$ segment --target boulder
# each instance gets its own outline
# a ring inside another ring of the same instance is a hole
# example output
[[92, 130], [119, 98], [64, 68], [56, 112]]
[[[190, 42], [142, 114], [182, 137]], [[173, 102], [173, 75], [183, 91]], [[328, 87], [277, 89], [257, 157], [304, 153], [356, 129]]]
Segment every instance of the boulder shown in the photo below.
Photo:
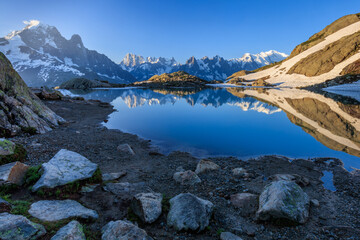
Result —
[[122, 144], [118, 146], [117, 149], [119, 151], [126, 154], [131, 155], [135, 155], [135, 153], [132, 148], [129, 144]]
[[144, 222], [148, 223], [152, 223], [161, 215], [162, 211], [162, 195], [159, 193], [139, 193], [141, 194], [136, 194], [131, 204], [132, 209], [137, 216]]
[[34, 223], [29, 220], [25, 217], [20, 215], [14, 215], [7, 213], [0, 213], [0, 239], [5, 240], [28, 240], [37, 239], [46, 234], [46, 230], [42, 225]]
[[232, 171], [233, 175], [239, 177], [248, 177], [249, 175], [246, 169], [239, 167], [241, 168], [234, 168]]
[[83, 186], [82, 187], [80, 191], [82, 193], [86, 193], [93, 192], [96, 188], [97, 187], [101, 185], [99, 184], [86, 184]]
[[173, 178], [176, 182], [181, 184], [182, 185], [194, 185], [201, 182], [201, 181], [197, 174], [190, 170], [183, 172], [178, 172], [174, 173]]
[[20, 185], [22, 184], [26, 173], [29, 167], [29, 166], [20, 162], [15, 162], [6, 164], [0, 166], [0, 182], [2, 182]]
[[311, 203], [314, 207], [319, 207], [320, 205], [319, 201], [317, 199], [313, 199], [312, 198]]
[[210, 171], [217, 170], [220, 168], [219, 166], [211, 161], [205, 160], [201, 160], [197, 165], [195, 172], [197, 174], [198, 174]]
[[309, 185], [310, 182], [308, 178], [301, 176], [297, 174], [276, 174], [269, 177], [269, 179], [273, 181], [285, 180], [286, 181], [293, 181], [297, 183], [297, 184], [301, 186], [305, 186]]
[[209, 201], [199, 198], [193, 194], [187, 193], [183, 193], [176, 196], [170, 200], [170, 210], [167, 217], [167, 222], [168, 226], [173, 226], [177, 231], [186, 230], [196, 230], [201, 231], [205, 229], [209, 225], [209, 221], [212, 214], [213, 208], [214, 205]]
[[120, 220], [116, 221], [112, 221], [105, 225], [102, 229], [102, 240], [152, 240], [152, 238], [148, 236], [146, 232], [142, 229], [129, 222]]
[[106, 173], [102, 174], [102, 180], [105, 181], [110, 181], [118, 179], [126, 175], [128, 173], [125, 171], [119, 171], [121, 172], [110, 173]]
[[76, 201], [72, 200], [44, 200], [33, 203], [30, 207], [28, 213], [34, 217], [39, 219], [43, 221], [50, 221], [48, 222], [63, 220], [61, 219], [75, 218], [90, 219], [90, 218], [94, 219], [98, 219], [98, 214], [93, 210], [86, 208]]
[[86, 240], [85, 234], [84, 234], [83, 230], [83, 226], [77, 221], [74, 220], [72, 221], [60, 229], [51, 239], [52, 240]]
[[220, 235], [220, 239], [223, 240], [241, 240], [243, 239], [234, 234], [229, 232], [222, 232]]
[[239, 193], [230, 196], [230, 200], [234, 207], [239, 208], [240, 212], [242, 216], [247, 216], [253, 213], [255, 213], [258, 207], [258, 196], [254, 194], [248, 193]]
[[41, 165], [44, 172], [41, 177], [32, 188], [33, 192], [43, 187], [52, 188], [70, 183], [75, 181], [80, 180], [91, 178], [98, 167], [97, 164], [93, 163], [86, 158], [79, 154], [68, 150], [62, 149], [48, 162]]
[[257, 219], [261, 220], [280, 219], [286, 219], [291, 221], [295, 223], [305, 223], [309, 215], [309, 203], [310, 203], [308, 195], [303, 191], [299, 185], [292, 181], [279, 180], [281, 181], [275, 181], [267, 185], [264, 189], [259, 198], [259, 208], [257, 212]]
[[5, 212], [10, 212], [12, 207], [10, 203], [5, 200], [1, 198], [0, 199], [0, 213]]
[[14, 154], [16, 144], [11, 141], [7, 140], [4, 138], [0, 138], [0, 156], [6, 156]]

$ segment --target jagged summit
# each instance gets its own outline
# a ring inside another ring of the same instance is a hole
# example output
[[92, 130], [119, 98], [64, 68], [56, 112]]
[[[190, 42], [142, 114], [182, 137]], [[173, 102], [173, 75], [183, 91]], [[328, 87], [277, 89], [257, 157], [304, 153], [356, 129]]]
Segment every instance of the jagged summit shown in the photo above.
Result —
[[127, 83], [135, 81], [134, 77], [117, 64], [104, 55], [92, 50], [87, 49], [83, 44], [81, 37], [75, 33], [69, 40], [63, 37], [56, 27], [47, 25], [37, 20], [31, 20], [23, 22], [27, 25], [22, 30], [14, 31], [0, 39], [0, 51], [4, 53], [12, 62], [14, 67], [29, 86], [56, 86], [67, 80], [78, 77], [84, 77], [90, 79], [96, 79], [105, 80], [115, 83]]
[[163, 73], [169, 73], [176, 72], [181, 70], [198, 77], [209, 81], [214, 80], [224, 80], [233, 73], [242, 70], [252, 70], [284, 59], [289, 55], [273, 50], [262, 52], [258, 54], [245, 53], [242, 58], [235, 58], [227, 60], [218, 55], [211, 57], [206, 56], [199, 59], [193, 56], [186, 60], [183, 64], [179, 63], [173, 58], [169, 59], [165, 58], [158, 58], [150, 57], [146, 58], [133, 54], [128, 53], [124, 58], [120, 64], [124, 70], [126, 70], [133, 74], [139, 81], [146, 80], [155, 75], [160, 75]]

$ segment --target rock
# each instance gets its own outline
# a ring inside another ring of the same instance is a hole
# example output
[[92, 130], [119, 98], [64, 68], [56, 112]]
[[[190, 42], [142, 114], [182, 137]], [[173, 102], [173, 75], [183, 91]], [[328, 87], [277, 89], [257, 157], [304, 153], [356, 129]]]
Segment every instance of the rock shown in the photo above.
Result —
[[176, 172], [185, 172], [184, 168], [181, 166], [180, 166], [176, 168]]
[[197, 174], [198, 174], [210, 171], [217, 170], [220, 168], [219, 166], [211, 161], [205, 160], [201, 160], [197, 165], [195, 172]]
[[257, 219], [261, 220], [280, 219], [287, 219], [292, 221], [296, 223], [305, 223], [309, 215], [309, 198], [307, 194], [294, 182], [290, 181], [281, 180], [270, 183], [266, 186], [260, 196], [259, 201], [259, 209], [257, 212]]
[[75, 79], [71, 79], [64, 82], [59, 86], [59, 88], [64, 89], [79, 89], [84, 90], [94, 88], [111, 87], [111, 85], [105, 82], [104, 82], [97, 80], [92, 80], [84, 78], [73, 78]]
[[85, 234], [84, 234], [83, 230], [83, 226], [77, 221], [74, 220], [72, 221], [60, 229], [51, 239], [52, 240], [86, 240]]
[[118, 146], [117, 149], [119, 151], [123, 153], [125, 153], [129, 155], [135, 155], [135, 153], [129, 144], [122, 144]]
[[312, 198], [311, 203], [314, 207], [319, 207], [320, 205], [319, 201], [317, 199], [313, 199]]
[[76, 201], [72, 200], [42, 200], [32, 204], [28, 212], [34, 217], [39, 219], [43, 221], [58, 221], [64, 219], [72, 218], [74, 217], [78, 218], [87, 219], [91, 218], [96, 219], [98, 218], [98, 214], [93, 210], [86, 208]]
[[97, 169], [97, 164], [93, 163], [86, 158], [79, 154], [68, 150], [62, 149], [48, 162], [41, 165], [44, 172], [41, 177], [32, 188], [33, 191], [35, 191], [42, 187], [51, 188], [64, 185], [75, 181], [80, 180], [91, 178]]
[[241, 238], [236, 235], [229, 232], [222, 232], [220, 235], [220, 239], [223, 240], [242, 240], [242, 238]]
[[258, 207], [258, 196], [254, 194], [248, 193], [239, 193], [230, 196], [230, 200], [234, 207], [239, 208], [240, 212], [242, 216], [247, 216], [253, 213], [255, 213]]
[[87, 193], [92, 192], [96, 189], [95, 188], [99, 186], [101, 184], [87, 184], [83, 186], [82, 187], [80, 191], [82, 193]]
[[7, 213], [0, 213], [0, 239], [5, 240], [28, 240], [37, 239], [46, 234], [46, 230], [42, 225], [34, 223], [29, 220], [25, 217], [20, 215], [14, 215]]
[[118, 196], [126, 197], [129, 198], [133, 198], [136, 194], [147, 191], [147, 188], [144, 182], [134, 183], [125, 182], [121, 182], [119, 183], [106, 183], [104, 187], [103, 186], [104, 190], [112, 193]]
[[176, 196], [170, 200], [170, 210], [167, 217], [167, 222], [168, 226], [173, 226], [177, 231], [184, 230], [196, 230], [201, 231], [205, 229], [209, 225], [209, 221], [213, 210], [213, 204], [209, 201], [199, 198], [192, 194], [188, 193], [183, 193]]
[[182, 185], [193, 185], [201, 182], [200, 178], [197, 175], [197, 174], [190, 170], [183, 172], [176, 172], [173, 176], [173, 178], [176, 182], [181, 184]]
[[10, 183], [20, 185], [22, 184], [26, 173], [29, 167], [29, 166], [20, 162], [12, 162], [14, 163], [10, 163], [3, 165], [0, 166], [0, 181], [4, 181], [6, 183]]
[[6, 138], [0, 138], [0, 154], [1, 156], [5, 156], [14, 154], [16, 144], [10, 141], [5, 139]]
[[105, 181], [110, 181], [118, 179], [126, 175], [128, 173], [125, 171], [119, 171], [121, 172], [111, 173], [106, 173], [102, 174], [102, 180]]
[[46, 88], [47, 89], [43, 88], [40, 90], [42, 91], [34, 92], [40, 99], [49, 100], [61, 100], [63, 96], [59, 91], [53, 90]]
[[12, 207], [10, 203], [1, 198], [0, 199], [0, 213], [5, 212], [10, 212]]
[[162, 195], [159, 193], [139, 193], [141, 194], [136, 194], [131, 204], [132, 209], [137, 216], [144, 222], [148, 223], [152, 223], [161, 215], [162, 209]]
[[138, 227], [131, 223], [126, 221], [119, 220], [117, 221], [112, 221], [105, 225], [102, 229], [102, 240], [152, 240], [152, 238], [148, 236], [146, 232]]
[[239, 177], [248, 177], [249, 175], [246, 169], [242, 168], [234, 168], [232, 171], [233, 175]]
[[308, 178], [301, 176], [297, 174], [276, 174], [269, 177], [269, 179], [273, 181], [285, 180], [286, 181], [293, 181], [297, 183], [297, 184], [301, 186], [305, 186], [309, 185], [310, 182]]

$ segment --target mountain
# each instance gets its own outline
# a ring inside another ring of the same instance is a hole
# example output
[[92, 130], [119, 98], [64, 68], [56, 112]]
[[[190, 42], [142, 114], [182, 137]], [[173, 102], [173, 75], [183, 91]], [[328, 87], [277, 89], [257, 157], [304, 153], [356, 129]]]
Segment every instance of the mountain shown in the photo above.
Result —
[[248, 82], [252, 80], [265, 79], [268, 83], [277, 85], [281, 87], [303, 87], [323, 83], [328, 80], [331, 85], [336, 84], [341, 84], [353, 81], [358, 80], [360, 76], [355, 78], [341, 77], [347, 75], [359, 75], [360, 73], [360, 14], [350, 14], [339, 19], [327, 26], [321, 31], [310, 37], [308, 41], [302, 43], [295, 47], [290, 56], [283, 61], [256, 70], [251, 73], [244, 76], [243, 72], [234, 73], [230, 80], [238, 79], [241, 82]]
[[224, 80], [229, 76], [238, 71], [243, 70], [253, 70], [266, 65], [285, 59], [288, 55], [273, 50], [266, 52], [262, 52], [258, 54], [252, 54], [246, 53], [240, 58], [236, 58], [227, 60], [219, 56], [216, 56], [212, 58], [206, 57], [199, 59], [192, 57], [190, 58], [183, 64], [178, 63], [174, 58], [169, 59], [163, 58], [156, 58], [150, 57], [146, 58], [132, 54], [127, 54], [120, 64], [124, 70], [128, 71], [139, 81], [146, 80], [155, 75], [160, 75], [164, 73], [170, 73], [180, 71], [184, 71], [190, 74], [209, 81], [214, 80]]
[[52, 127], [57, 126], [61, 122], [65, 122], [62, 118], [58, 116], [44, 104], [42, 102], [33, 92], [31, 92], [25, 83], [14, 69], [9, 61], [4, 54], [0, 53], [0, 97], [1, 101], [0, 120], [0, 137], [8, 137], [13, 136], [19, 133], [24, 129], [34, 128], [39, 133], [43, 133], [51, 130]]
[[101, 54], [96, 51], [87, 49], [84, 45], [80, 36], [76, 34], [72, 36], [69, 40], [65, 39], [55, 27], [44, 24], [36, 20], [25, 21], [26, 26], [21, 30], [12, 32], [6, 36], [0, 39], [0, 51], [4, 53], [13, 64], [14, 67], [29, 86], [55, 86], [60, 84], [66, 80], [78, 77], [103, 80], [115, 83], [128, 83], [136, 80], [133, 76], [103, 54]]

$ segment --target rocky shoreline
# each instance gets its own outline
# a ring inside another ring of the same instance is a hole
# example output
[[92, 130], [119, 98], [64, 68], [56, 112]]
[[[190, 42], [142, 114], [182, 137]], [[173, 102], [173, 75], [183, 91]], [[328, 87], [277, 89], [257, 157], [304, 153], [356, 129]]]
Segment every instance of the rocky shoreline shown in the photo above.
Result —
[[[49, 108], [68, 122], [40, 135], [24, 134], [11, 139], [15, 143], [23, 145], [27, 151], [27, 157], [24, 163], [34, 167], [48, 162], [63, 149], [77, 153], [97, 165], [103, 177], [93, 181], [80, 181], [76, 191], [72, 188], [57, 188], [54, 192], [35, 193], [28, 187], [22, 187], [10, 190], [3, 198], [13, 204], [11, 213], [22, 213], [31, 220], [44, 225], [46, 232], [40, 239], [49, 239], [61, 231], [83, 229], [87, 239], [110, 239], [114, 229], [122, 229], [143, 239], [234, 239], [360, 239], [360, 171], [356, 170], [351, 173], [344, 169], [341, 161], [337, 159], [290, 159], [280, 156], [264, 156], [246, 161], [232, 157], [212, 158], [201, 160], [183, 152], [173, 152], [166, 156], [153, 149], [149, 141], [141, 139], [134, 135], [104, 128], [101, 124], [114, 109], [108, 104], [97, 101], [88, 101], [71, 99], [43, 101]], [[46, 210], [40, 210], [36, 203], [56, 199], [57, 209], [61, 209], [64, 200], [80, 203], [86, 210], [90, 218], [78, 217], [70, 217], [45, 224], [46, 220], [40, 220], [46, 215]], [[286, 197], [282, 200], [279, 196], [296, 196], [294, 204], [296, 211], [287, 212], [278, 208], [276, 214], [265, 211], [266, 199], [272, 199], [271, 192], [281, 191], [273, 201], [287, 202]], [[324, 171], [332, 172], [336, 192], [325, 189], [321, 180]], [[184, 212], [188, 213], [189, 220], [180, 215]], [[36, 234], [45, 230], [40, 228]], [[23, 204], [20, 210], [19, 203]], [[275, 185], [282, 184], [280, 188]]]

